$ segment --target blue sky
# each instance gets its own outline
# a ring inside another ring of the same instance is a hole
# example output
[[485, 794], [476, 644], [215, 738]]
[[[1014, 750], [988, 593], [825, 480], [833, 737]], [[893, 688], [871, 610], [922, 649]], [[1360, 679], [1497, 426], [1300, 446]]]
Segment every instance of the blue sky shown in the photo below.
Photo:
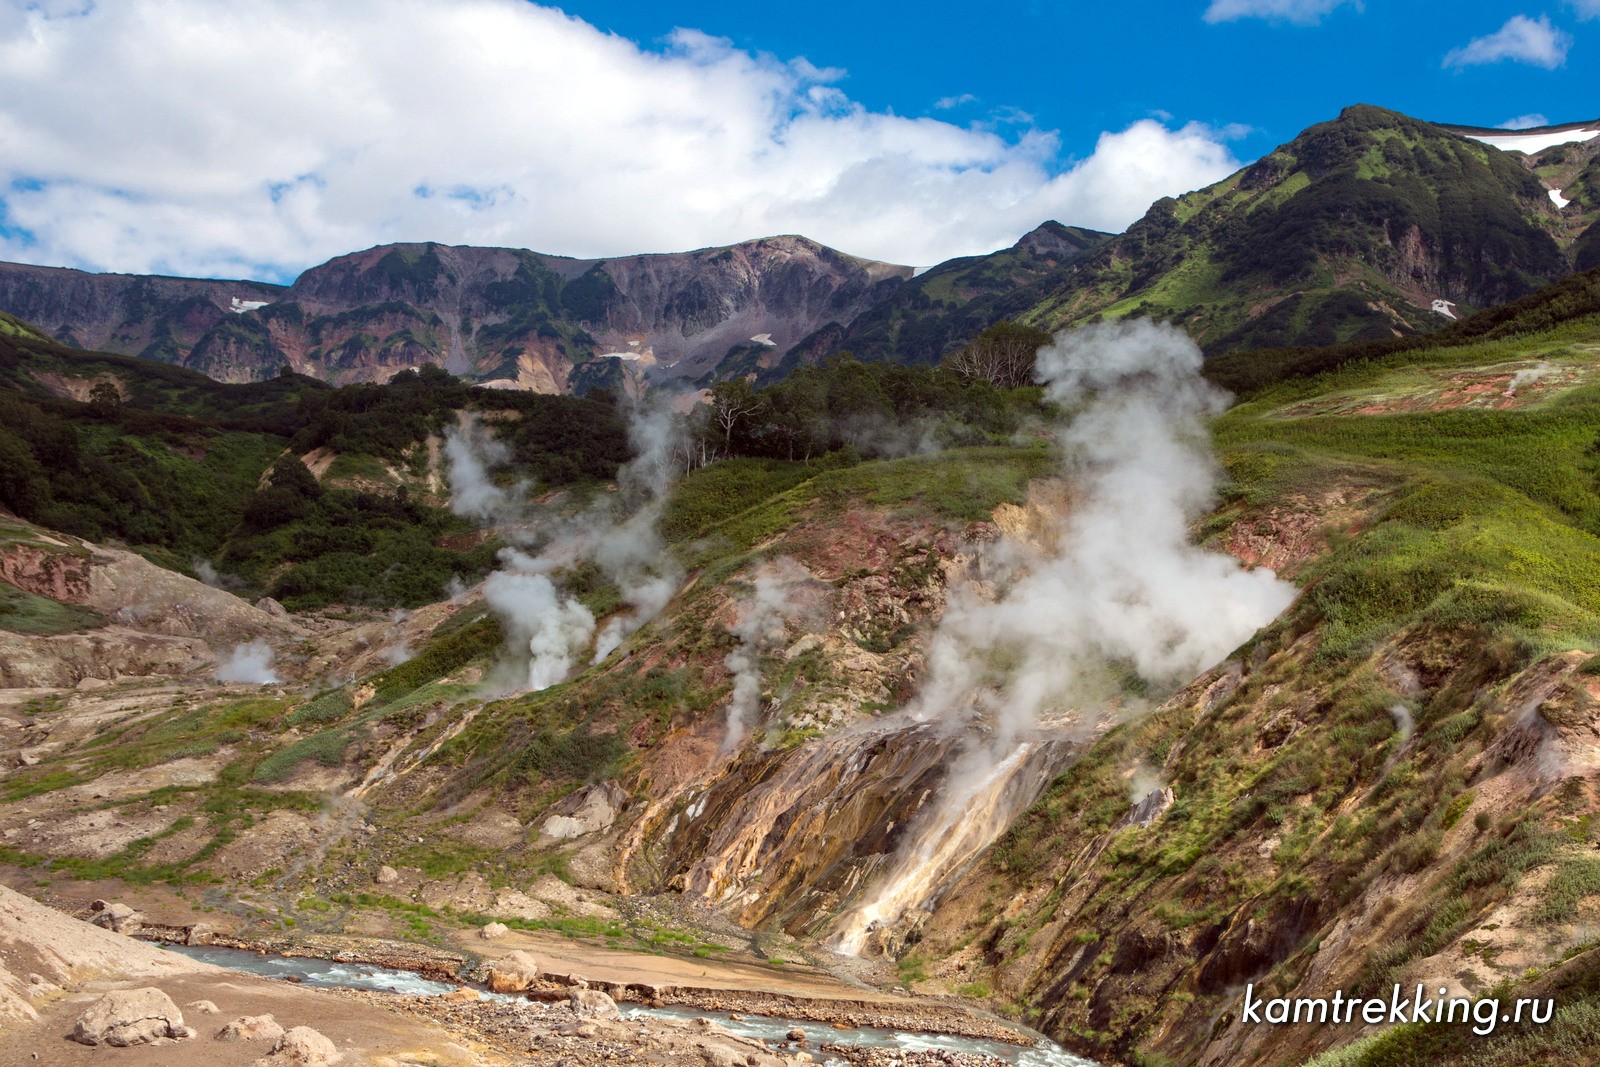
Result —
[[1125, 229], [1154, 199], [1209, 184], [1351, 102], [1375, 103], [1437, 121], [1495, 125], [1535, 115], [1557, 122], [1600, 119], [1593, 74], [1600, 51], [1600, 0], [1450, 4], [1421, 0], [1186, 0], [1157, 4], [947, 2], [765, 5], [714, 0], [669, 5], [571, 0], [562, 8], [516, 0], [264, 0], [243, 6], [191, 0], [0, 0], [0, 259], [107, 270], [286, 280], [331, 256], [395, 240], [499, 245], [586, 257], [703, 247], [776, 233], [801, 233], [856, 255], [918, 265], [1006, 246], [1046, 218], [1108, 230]]
[[[1148, 3], [1023, 2], [988, 5], [943, 0], [863, 4], [821, 0], [799, 5], [773, 5], [719, 0], [672, 4], [574, 0], [563, 7], [599, 27], [650, 45], [681, 25], [728, 38], [739, 46], [846, 70], [838, 86], [867, 107], [959, 121], [1008, 123], [1020, 111], [1042, 128], [1060, 130], [1068, 151], [1088, 153], [1097, 134], [1154, 114], [1169, 113], [1179, 120], [1251, 128], [1236, 144], [1245, 156], [1258, 156], [1352, 103], [1373, 103], [1433, 121], [1492, 126], [1537, 113], [1554, 123], [1600, 119], [1600, 3], [1439, 2], [1435, 0], [1366, 0], [1362, 3], [1241, 3], [1238, 17], [1207, 23], [1207, 0]], [[1569, 38], [1564, 61], [1551, 69], [1524, 51], [1524, 58], [1445, 66], [1445, 58], [1475, 39], [1492, 37], [1518, 15], [1536, 22], [1546, 17], [1559, 45], [1561, 33]], [[1247, 16], [1244, 8], [1286, 14]]]

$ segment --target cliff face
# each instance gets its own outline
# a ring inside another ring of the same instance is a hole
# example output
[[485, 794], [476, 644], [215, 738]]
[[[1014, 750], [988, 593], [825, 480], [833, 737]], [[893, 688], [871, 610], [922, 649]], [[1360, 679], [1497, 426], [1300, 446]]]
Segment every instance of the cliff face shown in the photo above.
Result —
[[[518, 250], [424, 244], [383, 246], [337, 258], [302, 274], [288, 289], [257, 284], [107, 275], [13, 265], [0, 267], [0, 306], [71, 344], [181, 363], [223, 381], [240, 382], [270, 377], [283, 366], [337, 383], [386, 380], [398, 371], [431, 362], [482, 382], [552, 393], [623, 380], [630, 370], [661, 368], [671, 377], [701, 377], [734, 349], [750, 348], [777, 356], [829, 324], [847, 324], [910, 278], [911, 269], [850, 257], [801, 237], [775, 237], [718, 249], [602, 260], [575, 260]], [[234, 313], [234, 299], [267, 305]]]
[[206, 280], [99, 273], [0, 262], [0, 308], [36, 326], [54, 338], [80, 348], [113, 351], [173, 363], [190, 350], [208, 332], [231, 317], [232, 301], [265, 302], [279, 298], [284, 287], [259, 282]]

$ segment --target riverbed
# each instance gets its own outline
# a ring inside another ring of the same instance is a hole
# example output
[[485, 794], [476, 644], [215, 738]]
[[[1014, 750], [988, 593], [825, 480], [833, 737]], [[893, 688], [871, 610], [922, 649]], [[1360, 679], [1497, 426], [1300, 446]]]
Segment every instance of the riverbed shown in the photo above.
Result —
[[[816, 1020], [756, 1014], [712, 1011], [680, 1006], [659, 1007], [619, 1004], [624, 1019], [684, 1021], [703, 1017], [742, 1037], [779, 1045], [795, 1030], [801, 1031], [810, 1047], [878, 1048], [912, 1052], [946, 1052], [964, 1056], [986, 1057], [1019, 1067], [1097, 1067], [1092, 1061], [1079, 1057], [1040, 1037], [1032, 1047], [982, 1038], [864, 1026], [840, 1029]], [[275, 955], [217, 946], [164, 946], [189, 958], [249, 974], [321, 988], [356, 990], [423, 998], [457, 994], [463, 985], [433, 980], [413, 972], [367, 964]], [[522, 998], [507, 994], [495, 994], [479, 989], [476, 993], [485, 1000], [513, 1002]]]

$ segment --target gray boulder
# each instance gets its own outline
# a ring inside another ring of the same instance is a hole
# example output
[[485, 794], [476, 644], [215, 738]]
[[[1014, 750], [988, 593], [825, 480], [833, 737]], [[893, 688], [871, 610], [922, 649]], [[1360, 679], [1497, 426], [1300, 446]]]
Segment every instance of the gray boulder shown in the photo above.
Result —
[[85, 1045], [123, 1047], [152, 1042], [161, 1039], [181, 1039], [195, 1036], [195, 1031], [185, 1025], [180, 1010], [167, 994], [156, 987], [114, 991], [104, 995], [87, 1008], [75, 1023], [72, 1039]]

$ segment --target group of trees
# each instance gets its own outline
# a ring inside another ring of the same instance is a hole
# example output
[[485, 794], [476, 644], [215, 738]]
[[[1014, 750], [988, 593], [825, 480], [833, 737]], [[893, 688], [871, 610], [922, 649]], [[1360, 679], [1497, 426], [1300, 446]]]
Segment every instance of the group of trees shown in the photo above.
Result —
[[440, 546], [439, 539], [461, 525], [448, 511], [416, 502], [402, 486], [393, 494], [324, 487], [292, 453], [277, 460], [266, 481], [246, 502], [239, 533], [230, 540], [222, 556], [224, 566], [239, 573], [293, 610], [313, 609], [334, 603], [380, 606], [410, 606], [435, 600], [451, 579], [474, 580], [492, 566], [493, 548], [480, 544], [461, 552]]
[[865, 455], [979, 443], [1010, 436], [1039, 404], [1040, 391], [1032, 385], [1035, 354], [1050, 338], [1042, 331], [1005, 322], [989, 328], [938, 367], [859, 362], [844, 354], [829, 357], [822, 365], [799, 369], [779, 382], [758, 389], [742, 379], [714, 385], [703, 423], [697, 430], [701, 459], [738, 455], [801, 461], [848, 446]]

